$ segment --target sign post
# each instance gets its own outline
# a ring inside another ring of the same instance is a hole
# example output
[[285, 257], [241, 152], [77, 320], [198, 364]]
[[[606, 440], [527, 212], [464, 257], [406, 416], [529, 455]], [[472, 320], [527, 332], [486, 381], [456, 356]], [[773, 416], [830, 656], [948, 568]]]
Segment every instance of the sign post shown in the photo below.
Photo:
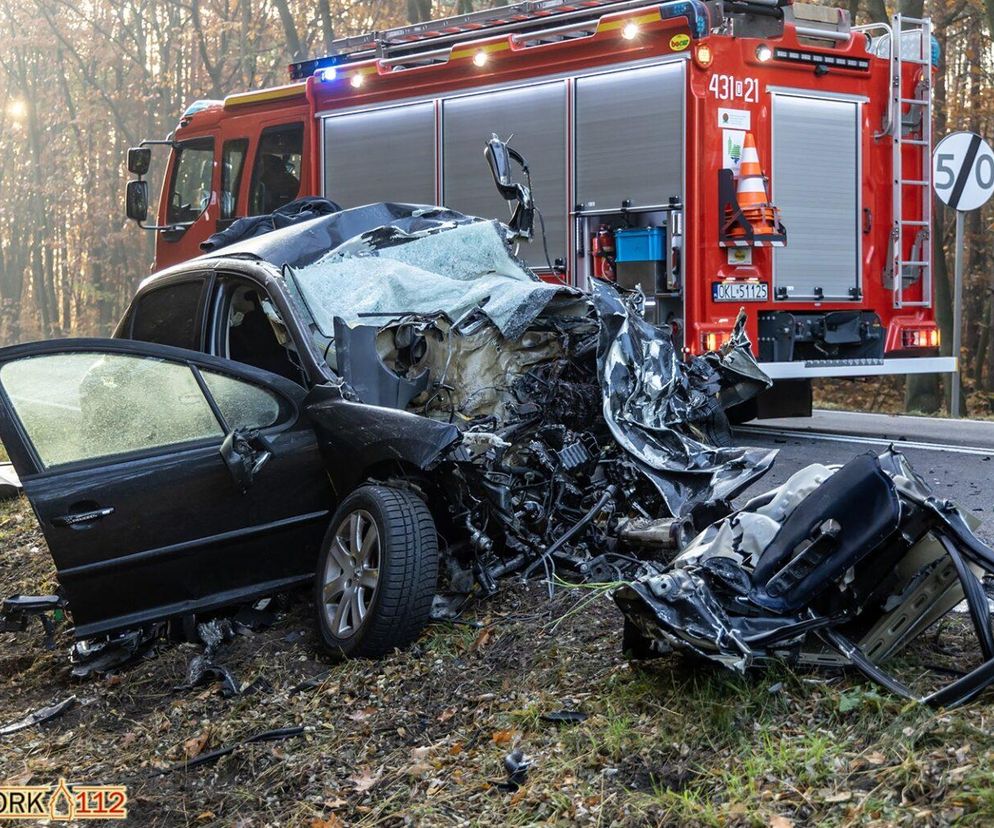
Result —
[[952, 355], [956, 359], [957, 369], [952, 378], [950, 416], [959, 416], [961, 394], [959, 366], [962, 328], [962, 300], [964, 233], [964, 214], [984, 205], [994, 192], [994, 151], [982, 137], [972, 132], [955, 132], [943, 138], [935, 148], [933, 155], [933, 187], [938, 198], [956, 212], [955, 239], [954, 298]]

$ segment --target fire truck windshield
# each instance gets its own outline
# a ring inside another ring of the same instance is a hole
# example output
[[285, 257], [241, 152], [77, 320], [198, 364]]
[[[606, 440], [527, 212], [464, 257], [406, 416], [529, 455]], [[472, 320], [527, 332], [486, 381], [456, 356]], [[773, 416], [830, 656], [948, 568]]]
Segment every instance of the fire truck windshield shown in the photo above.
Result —
[[214, 145], [213, 138], [202, 138], [183, 143], [175, 150], [176, 156], [168, 194], [167, 224], [186, 224], [195, 221], [206, 208], [209, 202], [212, 180]]
[[295, 199], [300, 191], [301, 164], [303, 149], [303, 123], [296, 123], [263, 129], [255, 162], [249, 200], [250, 215], [268, 214]]

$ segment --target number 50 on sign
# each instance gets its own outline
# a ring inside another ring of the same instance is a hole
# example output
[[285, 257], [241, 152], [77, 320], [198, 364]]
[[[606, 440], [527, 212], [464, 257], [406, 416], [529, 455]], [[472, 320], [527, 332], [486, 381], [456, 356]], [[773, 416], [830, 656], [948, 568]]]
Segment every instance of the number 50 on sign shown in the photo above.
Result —
[[952, 208], [964, 212], [976, 209], [983, 205], [994, 192], [994, 151], [980, 136], [969, 132], [956, 132], [945, 137], [937, 146], [933, 156], [933, 185], [938, 198]]

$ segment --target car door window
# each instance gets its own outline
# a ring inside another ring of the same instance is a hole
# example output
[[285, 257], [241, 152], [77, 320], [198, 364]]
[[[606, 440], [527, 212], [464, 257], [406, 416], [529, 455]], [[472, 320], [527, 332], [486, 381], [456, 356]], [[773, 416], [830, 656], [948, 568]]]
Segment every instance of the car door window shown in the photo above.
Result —
[[279, 399], [272, 393], [264, 389], [212, 371], [202, 370], [201, 374], [229, 429], [262, 429], [273, 425], [280, 419], [281, 407]]
[[213, 168], [214, 142], [212, 138], [201, 138], [181, 144], [175, 151], [176, 155], [170, 184], [167, 208], [167, 223], [172, 224], [189, 224], [196, 220], [207, 207], [210, 200]]
[[267, 128], [262, 131], [257, 149], [252, 178], [249, 203], [249, 215], [268, 214], [297, 198], [300, 187], [304, 124], [296, 123]]
[[223, 325], [218, 350], [218, 355], [280, 375], [300, 384], [304, 382], [303, 373], [291, 356], [287, 338], [278, 334], [277, 329], [282, 331], [283, 327], [271, 299], [255, 283], [223, 279], [220, 293], [223, 311], [218, 314]]
[[224, 432], [190, 366], [149, 357], [120, 354], [71, 352], [28, 357], [5, 364], [0, 371], [0, 381], [24, 430], [44, 468], [107, 456], [153, 449], [211, 438], [222, 439]]
[[141, 296], [135, 308], [130, 337], [136, 340], [196, 350], [201, 349], [200, 334], [198, 325], [200, 300], [203, 287], [203, 279], [196, 279], [156, 289]]
[[248, 138], [240, 138], [227, 141], [223, 144], [222, 155], [220, 206], [220, 220], [226, 220], [235, 218], [237, 214], [237, 204], [245, 159], [248, 147]]

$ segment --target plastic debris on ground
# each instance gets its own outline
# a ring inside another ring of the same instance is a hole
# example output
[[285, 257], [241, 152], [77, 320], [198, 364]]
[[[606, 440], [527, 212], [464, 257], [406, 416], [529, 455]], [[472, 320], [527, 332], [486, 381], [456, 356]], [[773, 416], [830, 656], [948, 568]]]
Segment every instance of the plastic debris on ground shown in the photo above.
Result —
[[64, 700], [34, 711], [21, 719], [2, 726], [0, 726], [0, 737], [5, 737], [55, 718], [59, 717], [77, 704], [77, 697], [73, 695]]

